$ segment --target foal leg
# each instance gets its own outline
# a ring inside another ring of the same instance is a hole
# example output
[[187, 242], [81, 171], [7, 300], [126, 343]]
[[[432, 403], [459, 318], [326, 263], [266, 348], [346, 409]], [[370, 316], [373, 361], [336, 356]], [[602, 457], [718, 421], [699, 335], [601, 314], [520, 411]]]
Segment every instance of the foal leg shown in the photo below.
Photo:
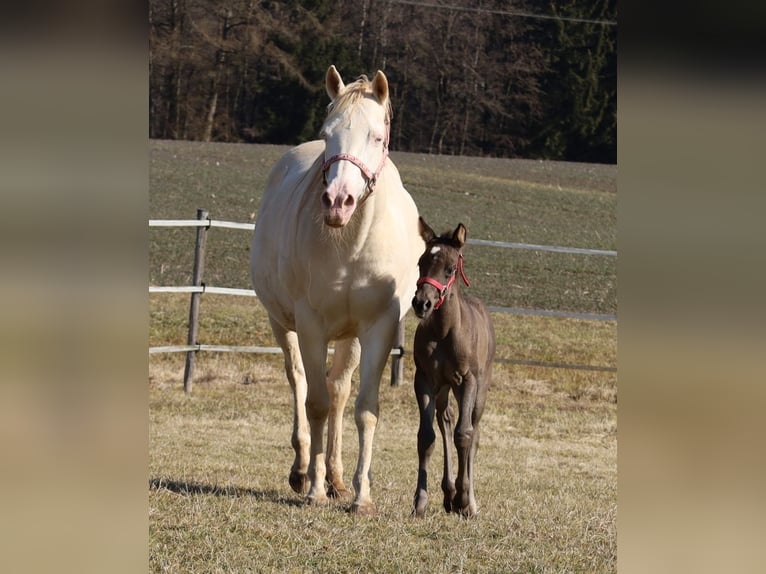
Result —
[[482, 376], [481, 374], [477, 384], [477, 393], [472, 418], [474, 430], [468, 462], [469, 492], [469, 508], [472, 514], [476, 514], [478, 507], [474, 493], [475, 477], [475, 461], [480, 441], [480, 420], [482, 416], [491, 379], [491, 361]]
[[454, 415], [453, 410], [449, 403], [449, 386], [443, 386], [439, 391], [436, 397], [436, 404], [437, 420], [442, 438], [443, 450], [443, 475], [441, 485], [442, 490], [444, 494], [443, 502], [443, 506], [446, 512], [452, 511], [453, 506], [453, 502], [456, 492], [452, 469], [453, 465], [452, 460], [452, 445], [450, 440], [453, 435]]
[[468, 477], [469, 511], [468, 516], [472, 516], [478, 514], [478, 507], [474, 492], [474, 483], [475, 457], [479, 446], [480, 428], [477, 420], [474, 424], [474, 430], [473, 437], [468, 459]]
[[340, 497], [344, 498], [350, 495], [343, 480], [342, 443], [343, 417], [344, 409], [350, 393], [352, 375], [359, 362], [360, 354], [360, 347], [358, 339], [353, 338], [337, 341], [335, 348], [335, 353], [331, 369], [327, 376], [327, 387], [329, 395], [330, 407], [328, 420], [327, 455], [327, 477], [328, 495], [332, 497]]
[[456, 494], [453, 503], [453, 511], [468, 517], [475, 515], [477, 510], [475, 500], [472, 500], [471, 489], [470, 463], [472, 458], [471, 454], [474, 448], [475, 431], [473, 422], [474, 410], [477, 392], [477, 380], [469, 373], [463, 380], [462, 384], [454, 386], [453, 390], [456, 396], [459, 407], [459, 414], [457, 424], [454, 433], [454, 440], [458, 456], [458, 469], [456, 483]]
[[419, 461], [417, 483], [413, 504], [413, 516], [420, 517], [424, 516], [428, 501], [427, 484], [427, 476], [429, 461], [434, 449], [435, 441], [435, 434], [433, 426], [434, 410], [433, 394], [430, 383], [420, 371], [416, 369], [414, 388], [419, 410], [420, 419], [417, 440], [417, 448]]
[[293, 395], [293, 428], [291, 442], [295, 455], [289, 476], [289, 483], [292, 489], [299, 494], [306, 494], [309, 484], [307, 473], [309, 461], [310, 437], [305, 405], [307, 390], [306, 379], [296, 333], [285, 329], [273, 317], [269, 316], [272, 331], [276, 340], [283, 351], [285, 370]]

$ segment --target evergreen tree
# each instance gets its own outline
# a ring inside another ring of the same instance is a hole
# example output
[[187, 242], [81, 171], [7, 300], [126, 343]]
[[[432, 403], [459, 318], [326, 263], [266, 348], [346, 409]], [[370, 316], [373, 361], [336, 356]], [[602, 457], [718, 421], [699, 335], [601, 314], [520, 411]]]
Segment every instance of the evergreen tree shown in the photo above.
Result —
[[[546, 47], [547, 73], [543, 75], [542, 85], [546, 110], [539, 125], [539, 135], [526, 151], [532, 156], [573, 161], [594, 161], [606, 163], [616, 163], [616, 26], [567, 20], [551, 20], [549, 24], [542, 26], [542, 42]], [[551, 4], [552, 13], [562, 17], [606, 21], [614, 21], [616, 17], [616, 0], [595, 0], [584, 5], [581, 1], [570, 0], [563, 3]]]

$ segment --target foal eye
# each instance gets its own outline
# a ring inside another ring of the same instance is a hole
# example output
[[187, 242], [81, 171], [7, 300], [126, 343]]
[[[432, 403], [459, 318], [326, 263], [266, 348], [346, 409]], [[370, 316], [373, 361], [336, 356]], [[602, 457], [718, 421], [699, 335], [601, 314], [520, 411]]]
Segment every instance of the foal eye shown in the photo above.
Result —
[[451, 267], [446, 269], [446, 276], [448, 277], [452, 276], [455, 272], [456, 269], [455, 266], [453, 266]]

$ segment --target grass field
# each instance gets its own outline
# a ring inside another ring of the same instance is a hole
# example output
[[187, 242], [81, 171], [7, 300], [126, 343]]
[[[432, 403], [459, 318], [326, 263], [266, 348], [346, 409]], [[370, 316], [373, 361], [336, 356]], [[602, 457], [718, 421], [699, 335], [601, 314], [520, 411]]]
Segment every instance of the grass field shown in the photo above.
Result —
[[[393, 152], [392, 156], [420, 212], [435, 230], [453, 229], [459, 221], [467, 226], [469, 238], [599, 249], [616, 250], [616, 166], [476, 158], [445, 157]], [[286, 148], [279, 146], [158, 141], [150, 144], [150, 217], [160, 219], [195, 218], [197, 208], [207, 209], [213, 219], [243, 222], [254, 222], [268, 170]], [[465, 249], [465, 268], [472, 285], [471, 291], [491, 305], [615, 314], [617, 306], [616, 281], [616, 258], [515, 250], [469, 245]], [[188, 285], [191, 281], [195, 229], [154, 228], [150, 230], [150, 285]], [[249, 288], [248, 260], [250, 233], [215, 229], [208, 236], [205, 278], [207, 285]]]
[[[405, 360], [405, 383], [397, 388], [381, 383], [381, 414], [374, 445], [372, 494], [379, 514], [368, 519], [348, 514], [344, 502], [324, 508], [304, 507], [286, 483], [292, 458], [290, 394], [279, 355], [200, 354], [193, 394], [182, 393], [183, 355], [151, 355], [149, 377], [150, 432], [149, 471], [150, 572], [614, 572], [616, 568], [617, 373], [498, 364], [482, 424], [482, 441], [477, 458], [476, 493], [481, 514], [471, 521], [444, 514], [439, 503], [440, 445], [433, 456], [430, 478], [431, 505], [423, 521], [409, 517], [417, 472], [417, 410], [411, 385], [414, 368], [410, 357]], [[475, 238], [608, 249], [615, 249], [616, 167], [606, 166], [392, 154], [423, 216], [437, 229], [452, 227], [460, 219]], [[193, 218], [198, 207], [206, 208], [216, 220], [252, 221], [268, 169], [284, 147], [151, 141], [150, 218]], [[494, 305], [616, 313], [616, 262], [614, 258], [565, 256], [470, 246], [466, 254], [470, 291]], [[596, 365], [616, 365], [616, 323], [495, 314], [499, 359], [526, 359]], [[254, 299], [204, 295], [199, 338], [204, 342], [242, 345], [273, 345], [263, 310]], [[151, 230], [149, 283], [157, 285], [189, 284], [193, 230]], [[247, 287], [248, 232], [212, 230], [206, 282], [218, 286]], [[188, 296], [151, 295], [149, 345], [185, 343]], [[346, 480], [349, 484], [357, 453], [352, 399], [347, 407], [344, 433]], [[405, 325], [410, 342], [415, 323], [411, 315]]]

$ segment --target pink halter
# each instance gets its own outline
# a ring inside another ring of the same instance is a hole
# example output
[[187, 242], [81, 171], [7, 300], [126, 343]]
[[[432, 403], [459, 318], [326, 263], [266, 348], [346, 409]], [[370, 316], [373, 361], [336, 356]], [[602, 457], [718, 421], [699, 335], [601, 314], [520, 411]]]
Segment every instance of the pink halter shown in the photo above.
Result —
[[[444, 302], [447, 292], [454, 282], [457, 274], [453, 274], [445, 285], [430, 277], [421, 277], [417, 282], [417, 286], [424, 284], [428, 284], [436, 288], [440, 294], [440, 298], [434, 306], [434, 311], [440, 308]], [[458, 259], [457, 269], [460, 273], [462, 279], [466, 286], [471, 286], [464, 272], [463, 265], [463, 257], [461, 252]]]
[[364, 199], [366, 199], [373, 191], [379, 176], [383, 169], [388, 156], [388, 149], [390, 133], [390, 121], [387, 117], [385, 121], [386, 129], [386, 138], [383, 145], [383, 154], [380, 163], [375, 172], [373, 172], [366, 166], [362, 160], [348, 153], [340, 153], [332, 156], [323, 163], [322, 168], [322, 178], [324, 186], [328, 185], [326, 176], [330, 166], [334, 163], [343, 160], [349, 161], [358, 167], [366, 179], [366, 184], [367, 194]]

